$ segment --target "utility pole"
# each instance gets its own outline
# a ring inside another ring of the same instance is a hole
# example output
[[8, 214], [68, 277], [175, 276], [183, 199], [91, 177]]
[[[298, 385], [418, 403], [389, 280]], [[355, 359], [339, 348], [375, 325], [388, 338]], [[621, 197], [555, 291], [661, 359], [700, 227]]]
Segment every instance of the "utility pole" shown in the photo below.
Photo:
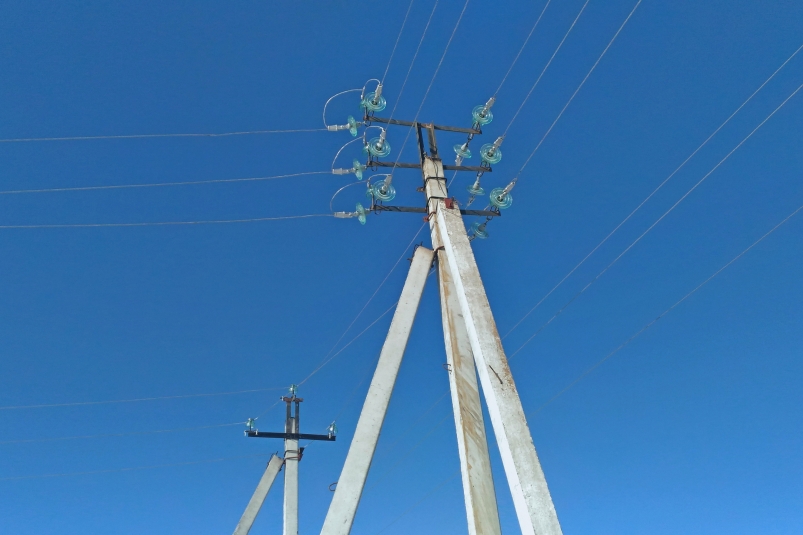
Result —
[[303, 455], [304, 448], [299, 446], [299, 440], [324, 441], [336, 441], [336, 429], [334, 423], [329, 426], [328, 434], [300, 434], [300, 403], [305, 400], [296, 396], [298, 385], [290, 385], [290, 396], [284, 396], [280, 399], [286, 403], [285, 429], [283, 433], [273, 432], [262, 432], [253, 428], [254, 420], [249, 420], [245, 433], [246, 437], [265, 438], [284, 438], [284, 460], [274, 455], [270, 463], [233, 535], [247, 535], [260, 508], [281, 466], [285, 466], [283, 514], [283, 535], [298, 535], [298, 489], [299, 463]]
[[[369, 160], [364, 166], [357, 162], [352, 170], [333, 170], [337, 175], [353, 171], [360, 179], [365, 169], [390, 168], [392, 172], [383, 180], [369, 186], [370, 211], [423, 213], [429, 223], [433, 247], [437, 257], [442, 320], [468, 525], [470, 535], [497, 535], [501, 532], [477, 377], [487, 406], [522, 535], [563, 535], [506, 358], [470, 243], [471, 239], [486, 237], [485, 224], [511, 205], [512, 197], [508, 194], [516, 183], [490, 191], [490, 209], [480, 210], [461, 209], [455, 199], [449, 195], [445, 174], [447, 170], [477, 172], [477, 179], [468, 189], [472, 199], [484, 194], [479, 178], [501, 159], [501, 138], [481, 148], [481, 166], [462, 166], [462, 159], [470, 157], [469, 143], [493, 117], [490, 111], [495, 99], [474, 108], [472, 128], [462, 128], [376, 117], [374, 113], [386, 107], [380, 84], [375, 92], [366, 94], [360, 102], [365, 111], [362, 124], [382, 131], [378, 137], [364, 143]], [[409, 333], [400, 340], [394, 326], [398, 315], [409, 314], [409, 304], [404, 298], [410, 284], [420, 274], [419, 247], [414, 256], [409, 275], [362, 411], [356, 432], [322, 530], [321, 535], [349, 535]], [[385, 129], [371, 123], [412, 127], [417, 131], [419, 163], [391, 163], [378, 161], [390, 153]], [[425, 194], [424, 207], [391, 206], [384, 204], [395, 197], [391, 173], [397, 168], [417, 168], [422, 170], [423, 186], [417, 189]], [[467, 142], [454, 146], [457, 157], [456, 165], [444, 165], [438, 151], [435, 131], [468, 134]], [[463, 215], [486, 217], [486, 222], [472, 224], [473, 236], [469, 238], [462, 219]], [[358, 203], [356, 212], [338, 212], [337, 217], [358, 217], [364, 225], [367, 211]], [[348, 125], [329, 129], [349, 129], [355, 136], [357, 123], [350, 116]], [[374, 387], [382, 378], [381, 403], [377, 398]], [[395, 359], [385, 359], [386, 352], [396, 354]], [[370, 432], [361, 433], [361, 427], [370, 428]]]

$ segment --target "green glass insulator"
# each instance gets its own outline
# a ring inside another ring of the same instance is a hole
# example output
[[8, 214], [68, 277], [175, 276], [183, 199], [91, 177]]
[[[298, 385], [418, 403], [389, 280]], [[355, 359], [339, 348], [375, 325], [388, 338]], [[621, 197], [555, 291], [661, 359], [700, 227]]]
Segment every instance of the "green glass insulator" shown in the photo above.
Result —
[[513, 201], [512, 197], [509, 193], [505, 193], [504, 188], [496, 188], [491, 191], [489, 200], [492, 205], [500, 209], [505, 209], [511, 206]]

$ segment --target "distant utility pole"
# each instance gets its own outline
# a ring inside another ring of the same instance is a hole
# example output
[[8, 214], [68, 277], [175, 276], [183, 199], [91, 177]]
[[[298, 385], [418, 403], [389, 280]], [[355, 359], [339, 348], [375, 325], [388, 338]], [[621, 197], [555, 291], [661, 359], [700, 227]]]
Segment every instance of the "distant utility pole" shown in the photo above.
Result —
[[284, 438], [285, 450], [283, 459], [275, 455], [271, 459], [266, 470], [233, 535], [247, 535], [282, 465], [285, 467], [283, 517], [283, 535], [298, 535], [298, 465], [303, 455], [304, 448], [299, 446], [299, 440], [324, 441], [336, 441], [336, 429], [333, 422], [327, 434], [300, 434], [300, 403], [305, 400], [296, 396], [297, 385], [290, 385], [290, 396], [284, 396], [280, 399], [286, 403], [285, 432], [263, 432], [253, 428], [254, 420], [249, 420], [245, 433], [246, 437], [267, 438]]
[[[472, 197], [485, 194], [479, 183], [482, 175], [501, 159], [501, 138], [481, 148], [482, 165], [475, 167], [459, 165], [472, 154], [468, 147], [475, 135], [481, 134], [481, 126], [490, 122], [493, 99], [473, 110], [474, 124], [470, 129], [375, 117], [374, 112], [384, 109], [380, 86], [363, 98], [363, 125], [375, 123], [413, 127], [417, 132], [419, 163], [391, 163], [377, 161], [389, 153], [385, 128], [379, 136], [366, 143], [367, 163], [362, 168], [421, 168], [425, 203], [423, 207], [388, 206], [383, 203], [395, 197], [391, 176], [370, 186], [371, 204], [369, 211], [422, 212], [430, 227], [433, 249], [417, 248], [367, 395], [343, 469], [320, 535], [349, 535], [352, 526], [413, 322], [433, 259], [437, 261], [442, 319], [468, 524], [469, 535], [500, 535], [501, 531], [477, 377], [488, 409], [522, 534], [527, 535], [558, 535], [562, 533], [554, 507], [470, 244], [471, 239], [487, 237], [484, 225], [512, 203], [510, 191], [515, 183], [490, 191], [490, 210], [463, 210], [447, 191], [446, 170], [477, 172], [477, 179], [468, 189]], [[436, 131], [468, 134], [468, 141], [455, 145], [456, 165], [443, 165], [436, 141]], [[485, 222], [472, 224], [473, 237], [469, 238], [462, 220], [463, 215], [486, 217]], [[356, 213], [341, 213], [338, 217], [365, 217], [365, 212], [359, 204]], [[331, 129], [344, 129], [355, 124], [351, 118], [348, 125]]]

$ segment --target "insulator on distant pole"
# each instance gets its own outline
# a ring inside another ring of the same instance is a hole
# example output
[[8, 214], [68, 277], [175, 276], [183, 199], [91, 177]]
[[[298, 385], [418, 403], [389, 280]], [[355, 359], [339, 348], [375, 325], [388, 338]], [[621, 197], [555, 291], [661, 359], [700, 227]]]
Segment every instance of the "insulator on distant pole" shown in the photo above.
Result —
[[495, 97], [491, 97], [486, 103], [485, 105], [477, 105], [472, 111], [472, 116], [474, 120], [474, 123], [480, 126], [488, 124], [493, 120], [493, 115], [491, 111], [491, 108], [495, 102]]
[[499, 162], [502, 158], [502, 154], [499, 148], [504, 140], [504, 136], [500, 136], [493, 144], [487, 144], [483, 145], [480, 151], [480, 155], [483, 161], [491, 165]]
[[335, 422], [334, 421], [328, 426], [327, 430], [328, 436], [331, 438], [335, 436], [336, 436], [338, 429]]

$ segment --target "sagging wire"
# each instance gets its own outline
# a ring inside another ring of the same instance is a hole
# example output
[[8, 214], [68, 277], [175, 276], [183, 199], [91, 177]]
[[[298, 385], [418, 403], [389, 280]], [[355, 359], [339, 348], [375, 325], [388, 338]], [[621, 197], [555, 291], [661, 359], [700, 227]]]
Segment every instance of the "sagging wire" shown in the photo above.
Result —
[[349, 93], [359, 91], [361, 92], [360, 101], [362, 104], [366, 99], [366, 89], [369, 83], [373, 81], [377, 81], [377, 87], [374, 92], [369, 93], [369, 102], [379, 111], [384, 108], [384, 100], [381, 96], [382, 88], [382, 82], [377, 79], [370, 79], [365, 82], [363, 87], [343, 91], [334, 95], [327, 100], [324, 106], [322, 116], [324, 125], [328, 131], [335, 131], [348, 130], [356, 138], [358, 131], [358, 127], [363, 125], [364, 123], [356, 121], [352, 116], [348, 116], [346, 125], [328, 125], [326, 119], [326, 110], [330, 102], [337, 97]]

